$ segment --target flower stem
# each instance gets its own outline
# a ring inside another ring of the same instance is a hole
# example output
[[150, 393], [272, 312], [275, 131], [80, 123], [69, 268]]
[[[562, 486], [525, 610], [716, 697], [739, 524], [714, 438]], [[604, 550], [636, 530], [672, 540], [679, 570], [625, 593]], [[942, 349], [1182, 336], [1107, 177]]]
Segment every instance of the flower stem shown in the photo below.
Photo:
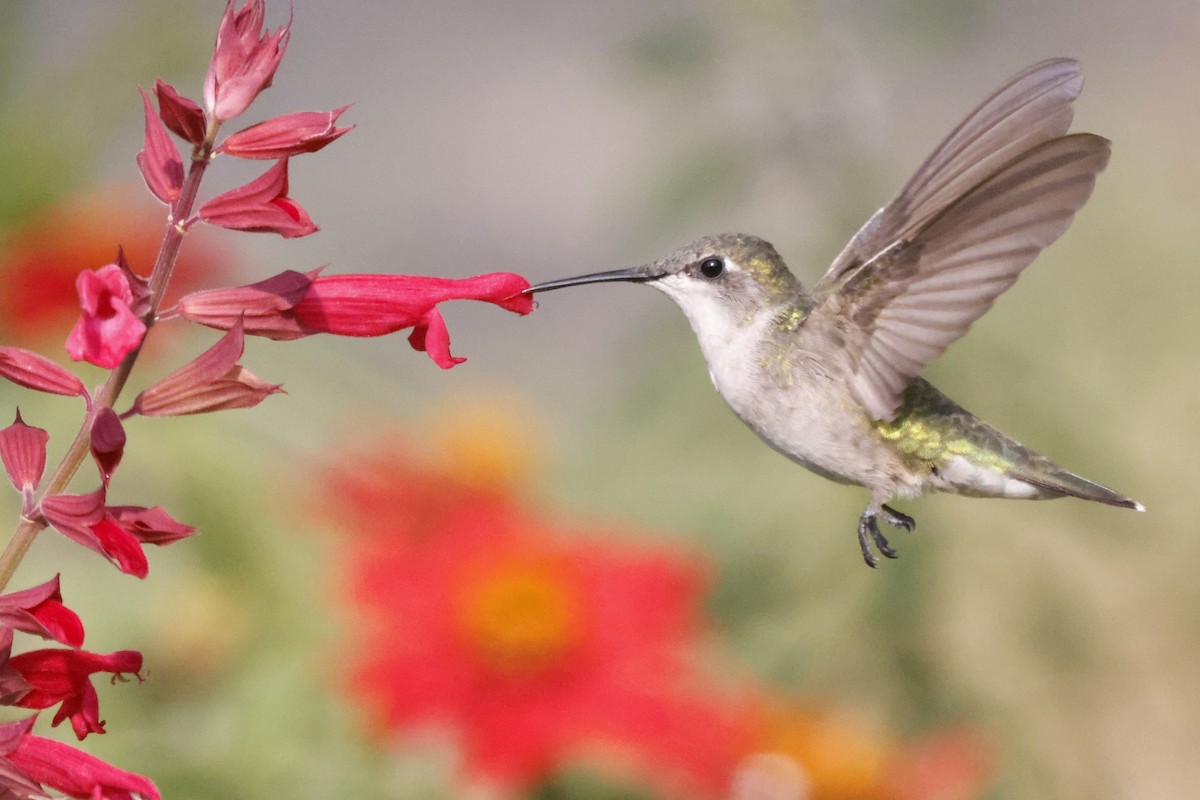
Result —
[[[150, 297], [149, 308], [142, 318], [147, 334], [153, 325], [177, 260], [185, 232], [176, 220], [187, 220], [193, 209], [202, 177], [212, 158], [213, 148], [219, 124], [214, 121], [210, 125], [205, 142], [194, 150], [188, 172], [180, 189], [180, 195], [168, 217], [168, 225], [149, 280]], [[92, 426], [96, 412], [101, 408], [112, 407], [126, 384], [141, 349], [140, 344], [113, 370], [93, 398], [81, 427], [48, 481], [42, 487], [37, 498], [37, 507], [43, 498], [64, 492], [89, 452]], [[0, 593], [4, 590], [39, 532], [48, 525], [41, 515], [31, 518], [22, 516], [0, 558]]]

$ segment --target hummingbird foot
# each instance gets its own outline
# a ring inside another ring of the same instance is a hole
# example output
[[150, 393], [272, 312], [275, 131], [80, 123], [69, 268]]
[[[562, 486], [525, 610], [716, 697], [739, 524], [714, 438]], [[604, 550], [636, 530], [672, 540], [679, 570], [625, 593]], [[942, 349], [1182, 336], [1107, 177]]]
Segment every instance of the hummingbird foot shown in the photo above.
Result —
[[916, 524], [913, 518], [894, 509], [885, 504], [881, 506], [881, 511], [880, 515], [886, 522], [894, 527], [901, 528], [910, 533], [916, 531]]
[[860, 518], [858, 528], [858, 537], [861, 551], [866, 564], [873, 569], [878, 567], [878, 560], [872, 547], [887, 558], [892, 559], [899, 557], [897, 551], [890, 546], [886, 538], [878, 529], [878, 519], [882, 519], [890, 525], [911, 532], [916, 530], [916, 524], [912, 518], [882, 504], [877, 511], [869, 505]]

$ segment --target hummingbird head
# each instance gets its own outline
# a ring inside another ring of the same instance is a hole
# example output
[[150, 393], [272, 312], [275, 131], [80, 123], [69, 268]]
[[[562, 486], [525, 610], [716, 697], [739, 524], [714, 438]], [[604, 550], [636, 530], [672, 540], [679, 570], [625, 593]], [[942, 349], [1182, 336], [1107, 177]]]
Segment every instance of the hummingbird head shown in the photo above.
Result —
[[777, 308], [795, 302], [803, 291], [801, 285], [790, 272], [773, 246], [760, 238], [743, 234], [729, 233], [700, 238], [653, 262], [632, 268], [591, 274], [541, 283], [524, 291], [531, 293], [585, 284], [616, 281], [648, 284], [667, 294], [683, 311], [696, 330], [742, 326], [760, 310]]

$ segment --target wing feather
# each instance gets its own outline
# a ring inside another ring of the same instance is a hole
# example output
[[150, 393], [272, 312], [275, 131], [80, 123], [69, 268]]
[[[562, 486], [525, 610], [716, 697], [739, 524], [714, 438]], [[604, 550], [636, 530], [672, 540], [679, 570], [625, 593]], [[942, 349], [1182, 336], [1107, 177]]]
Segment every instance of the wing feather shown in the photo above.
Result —
[[874, 418], [892, 419], [906, 385], [971, 326], [1016, 279], [1041, 250], [1059, 238], [1092, 192], [1096, 177], [1108, 161], [1110, 142], [1093, 134], [1074, 134], [1052, 139], [1021, 153], [931, 217], [905, 241], [898, 242], [860, 267], [814, 311], [810, 322], [834, 324], [833, 319], [850, 320], [853, 326], [848, 339], [854, 370], [850, 385]]
[[1070, 59], [1052, 59], [1035, 64], [1017, 75], [987, 98], [960, 123], [919, 167], [894, 200], [874, 214], [837, 257], [816, 288], [818, 294], [831, 293], [849, 275], [897, 241], [911, 238], [911, 233], [1022, 152], [1067, 133], [1073, 115], [1071, 104], [1081, 91], [1083, 79], [1078, 63]]

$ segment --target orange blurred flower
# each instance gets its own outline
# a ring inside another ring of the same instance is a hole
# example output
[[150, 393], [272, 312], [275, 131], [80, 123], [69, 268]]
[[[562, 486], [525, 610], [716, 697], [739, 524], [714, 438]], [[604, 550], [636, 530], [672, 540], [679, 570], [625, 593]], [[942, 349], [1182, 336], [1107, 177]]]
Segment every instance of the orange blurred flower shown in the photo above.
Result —
[[986, 795], [992, 775], [990, 749], [980, 734], [962, 727], [936, 730], [908, 743], [859, 717], [820, 701], [808, 703], [775, 700], [766, 708], [757, 748], [792, 760], [804, 775], [806, 787], [803, 800], [979, 800]]

